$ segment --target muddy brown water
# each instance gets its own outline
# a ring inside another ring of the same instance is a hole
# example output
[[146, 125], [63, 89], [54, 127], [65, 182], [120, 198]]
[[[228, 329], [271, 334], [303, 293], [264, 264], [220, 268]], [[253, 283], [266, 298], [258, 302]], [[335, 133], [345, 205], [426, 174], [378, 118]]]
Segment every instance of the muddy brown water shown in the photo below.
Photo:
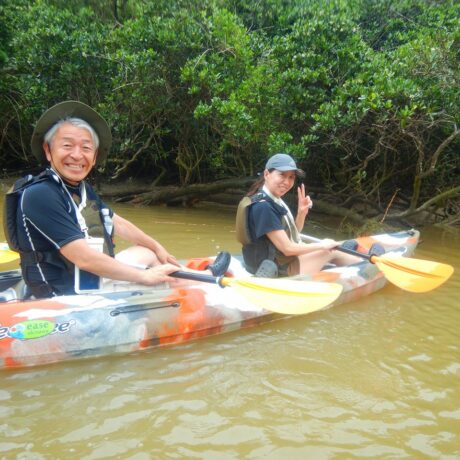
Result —
[[[440, 261], [454, 265], [457, 271], [447, 284], [427, 294], [411, 294], [389, 285], [379, 292], [362, 300], [306, 316], [289, 318], [257, 327], [172, 347], [114, 357], [78, 361], [21, 370], [0, 372], [0, 459], [98, 459], [109, 458], [132, 459], [340, 459], [361, 458], [460, 459], [460, 305], [460, 232], [432, 228], [422, 228], [422, 241], [414, 257]], [[234, 239], [234, 210], [218, 207], [196, 209], [137, 208], [126, 205], [115, 205], [117, 212], [138, 224], [180, 258], [213, 254], [222, 249], [237, 251], [239, 246]], [[15, 268], [14, 263], [1, 269]]]

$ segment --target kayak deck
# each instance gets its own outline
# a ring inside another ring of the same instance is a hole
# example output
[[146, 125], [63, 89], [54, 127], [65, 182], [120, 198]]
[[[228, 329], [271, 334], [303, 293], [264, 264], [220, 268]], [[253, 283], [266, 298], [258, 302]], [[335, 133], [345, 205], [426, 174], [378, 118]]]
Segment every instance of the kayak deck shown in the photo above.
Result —
[[[15, 368], [45, 364], [81, 358], [96, 357], [129, 352], [185, 342], [196, 339], [253, 326], [284, 317], [255, 305], [231, 288], [222, 288], [217, 285], [188, 282], [173, 288], [140, 290], [55, 297], [48, 299], [23, 301], [15, 300], [0, 303], [0, 368]], [[314, 281], [341, 283], [343, 290], [339, 298], [327, 307], [351, 302], [370, 294], [386, 285], [386, 279], [376, 266], [365, 260], [354, 265], [328, 268], [313, 276]], [[373, 243], [378, 242], [388, 251], [395, 251], [404, 256], [411, 256], [419, 241], [419, 231], [413, 231], [358, 238], [361, 252], [366, 252]], [[238, 260], [234, 259], [231, 266], [235, 276], [242, 276], [245, 272]], [[309, 277], [291, 277], [300, 283]]]

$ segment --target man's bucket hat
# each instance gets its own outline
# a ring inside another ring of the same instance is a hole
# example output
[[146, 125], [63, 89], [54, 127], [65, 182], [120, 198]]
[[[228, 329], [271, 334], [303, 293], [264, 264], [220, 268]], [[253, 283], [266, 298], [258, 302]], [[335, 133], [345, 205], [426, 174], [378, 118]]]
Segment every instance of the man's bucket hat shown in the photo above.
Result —
[[32, 135], [31, 144], [32, 153], [40, 163], [46, 163], [46, 157], [42, 146], [45, 135], [51, 127], [59, 121], [70, 117], [79, 118], [87, 122], [96, 132], [99, 138], [99, 144], [96, 162], [99, 165], [103, 165], [109, 152], [112, 140], [111, 132], [107, 123], [95, 110], [82, 102], [70, 100], [56, 104], [43, 113], [37, 122]]

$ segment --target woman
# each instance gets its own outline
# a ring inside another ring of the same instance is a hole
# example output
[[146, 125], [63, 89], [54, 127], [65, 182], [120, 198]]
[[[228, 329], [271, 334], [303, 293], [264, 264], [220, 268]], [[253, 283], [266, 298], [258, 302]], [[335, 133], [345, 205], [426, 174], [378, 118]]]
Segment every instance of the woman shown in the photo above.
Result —
[[268, 276], [306, 274], [313, 274], [319, 271], [326, 263], [333, 263], [337, 265], [346, 265], [360, 261], [358, 257], [353, 256], [334, 250], [340, 243], [330, 239], [325, 239], [320, 242], [306, 245], [301, 242], [300, 232], [303, 228], [305, 220], [313, 203], [309, 196], [305, 194], [305, 187], [303, 183], [297, 188], [298, 202], [298, 210], [295, 220], [282, 197], [291, 190], [297, 177], [304, 177], [304, 172], [297, 168], [295, 161], [289, 155], [280, 153], [273, 156], [267, 161], [263, 175], [252, 187], [245, 198], [239, 204], [237, 216], [237, 238], [243, 245], [243, 255], [246, 267], [249, 271], [257, 276]]

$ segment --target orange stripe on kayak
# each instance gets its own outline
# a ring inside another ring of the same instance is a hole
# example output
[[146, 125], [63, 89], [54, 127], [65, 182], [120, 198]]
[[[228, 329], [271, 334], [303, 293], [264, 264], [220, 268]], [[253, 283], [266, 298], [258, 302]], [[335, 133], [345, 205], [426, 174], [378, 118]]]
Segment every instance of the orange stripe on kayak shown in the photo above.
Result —
[[175, 289], [173, 293], [164, 300], [175, 302], [179, 300], [180, 306], [177, 311], [177, 316], [168, 324], [164, 324], [158, 332], [159, 336], [157, 339], [161, 345], [183, 342], [195, 338], [208, 335], [207, 331], [211, 328], [222, 328], [223, 324], [223, 316], [209, 314], [210, 310], [206, 309], [206, 300], [204, 291], [196, 288], [185, 288], [181, 289]]
[[213, 260], [214, 259], [208, 258], [192, 258], [187, 261], [185, 266], [188, 268], [201, 271], [201, 270], [205, 270], [208, 265], [212, 264]]
[[357, 251], [363, 253], [367, 253], [367, 252], [370, 248], [376, 241], [373, 237], [369, 236], [362, 236], [364, 237], [359, 237], [357, 240], [359, 245], [357, 249]]
[[340, 278], [341, 274], [340, 273], [328, 272], [320, 272], [313, 275], [313, 280], [318, 281], [333, 282], [339, 278]]

